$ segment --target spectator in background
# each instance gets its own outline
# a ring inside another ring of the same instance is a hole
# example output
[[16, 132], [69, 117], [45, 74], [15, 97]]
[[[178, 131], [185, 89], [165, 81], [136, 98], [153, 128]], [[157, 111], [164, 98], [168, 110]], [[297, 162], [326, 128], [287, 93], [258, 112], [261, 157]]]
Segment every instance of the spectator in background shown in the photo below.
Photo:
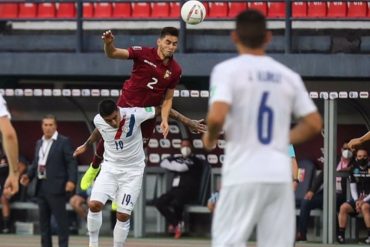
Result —
[[[323, 171], [320, 171], [314, 179], [312, 184], [310, 188], [306, 193], [303, 200], [300, 203], [300, 214], [298, 224], [298, 232], [296, 237], [296, 241], [306, 241], [308, 223], [310, 215], [310, 211], [314, 209], [323, 209]], [[336, 171], [349, 171], [351, 163], [352, 153], [348, 148], [348, 142], [345, 142], [341, 149], [341, 156], [337, 166]], [[337, 211], [339, 210], [339, 206], [345, 201], [346, 195], [346, 181], [340, 177], [336, 177], [336, 199]]]
[[348, 215], [353, 215], [362, 214], [368, 231], [368, 236], [365, 240], [365, 244], [370, 244], [370, 167], [368, 161], [368, 151], [362, 148], [357, 150], [353, 166], [351, 166], [349, 179], [350, 183], [351, 195], [351, 200], [345, 202], [340, 206], [340, 210], [338, 218], [339, 224], [339, 233], [337, 237], [338, 242], [341, 244], [345, 243], [345, 230], [347, 223]]
[[298, 174], [298, 164], [296, 159], [295, 152], [293, 145], [292, 146], [290, 143], [288, 153], [289, 151], [289, 156], [291, 157], [292, 161], [292, 169], [293, 185], [294, 191], [296, 191], [299, 183]]
[[[1, 149], [0, 152], [0, 193], [2, 209], [2, 218], [3, 222], [2, 227], [2, 233], [9, 233], [11, 228], [10, 219], [10, 200], [15, 198], [14, 197], [10, 198], [3, 193], [4, 184], [9, 172], [9, 167], [7, 159], [5, 155]], [[19, 159], [18, 166], [18, 170], [20, 174], [23, 174], [27, 169], [28, 162], [26, 161], [24, 157], [21, 156]]]
[[181, 157], [170, 157], [163, 160], [160, 164], [160, 166], [174, 173], [174, 176], [171, 189], [159, 197], [155, 202], [155, 206], [166, 219], [169, 225], [168, 231], [171, 233], [175, 233], [174, 237], [177, 239], [181, 237], [182, 233], [182, 219], [184, 205], [192, 202], [196, 200], [198, 196], [199, 187], [200, 185], [202, 172], [204, 167], [204, 162], [196, 157], [192, 153], [192, 147], [189, 140], [183, 140], [181, 143]]
[[57, 121], [54, 115], [45, 115], [42, 120], [42, 128], [43, 134], [42, 138], [38, 140], [36, 144], [34, 160], [27, 173], [21, 177], [21, 184], [27, 186], [35, 176], [37, 180], [36, 189], [36, 195], [38, 199], [41, 240], [41, 247], [52, 247], [52, 231], [50, 223], [51, 213], [55, 216], [58, 226], [59, 247], [67, 247], [69, 235], [67, 211], [66, 210], [66, 199], [74, 192], [77, 179], [77, 163], [73, 156], [73, 149], [68, 138], [58, 133], [57, 128]]

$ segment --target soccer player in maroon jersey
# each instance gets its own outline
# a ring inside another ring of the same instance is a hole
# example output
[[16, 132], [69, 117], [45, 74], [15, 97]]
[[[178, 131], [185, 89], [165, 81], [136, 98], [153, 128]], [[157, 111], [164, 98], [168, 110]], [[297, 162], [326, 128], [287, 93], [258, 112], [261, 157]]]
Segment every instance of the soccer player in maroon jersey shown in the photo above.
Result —
[[[155, 48], [136, 46], [131, 47], [127, 49], [117, 48], [114, 45], [114, 36], [110, 30], [103, 33], [102, 37], [104, 44], [104, 50], [107, 57], [115, 59], [132, 59], [134, 62], [131, 77], [123, 83], [122, 94], [117, 101], [117, 105], [121, 107], [135, 107], [162, 106], [161, 111], [161, 115], [162, 121], [160, 125], [165, 138], [169, 131], [168, 120], [169, 116], [180, 121], [191, 129], [198, 132], [203, 132], [207, 127], [199, 121], [192, 120], [171, 109], [172, 105], [174, 90], [180, 79], [181, 75], [181, 66], [174, 60], [173, 55], [177, 48], [179, 34], [177, 29], [173, 27], [166, 27], [162, 29], [160, 36], [157, 40], [157, 47]], [[103, 141], [100, 141], [95, 155], [92, 164], [86, 172], [81, 181], [81, 189], [88, 189], [99, 170], [99, 166], [104, 152]], [[152, 134], [155, 126], [155, 119], [150, 119], [141, 125], [144, 144], [145, 145]], [[87, 149], [85, 144], [76, 149], [75, 155], [79, 155]]]

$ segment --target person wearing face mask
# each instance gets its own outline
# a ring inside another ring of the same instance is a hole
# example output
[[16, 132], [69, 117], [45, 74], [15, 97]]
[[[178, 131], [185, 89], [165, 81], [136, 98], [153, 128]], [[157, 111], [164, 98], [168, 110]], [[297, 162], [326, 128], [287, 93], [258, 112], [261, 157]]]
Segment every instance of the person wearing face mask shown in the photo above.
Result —
[[184, 206], [196, 200], [199, 194], [194, 192], [199, 190], [200, 183], [203, 169], [205, 164], [192, 153], [192, 148], [190, 140], [182, 140], [180, 150], [182, 156], [176, 157], [170, 157], [163, 160], [160, 164], [160, 166], [174, 173], [172, 185], [169, 191], [159, 197], [155, 202], [155, 206], [166, 219], [169, 225], [168, 229], [169, 233], [174, 233], [175, 240], [176, 239], [180, 238], [182, 234], [182, 224], [183, 218], [182, 218]]
[[340, 206], [340, 210], [338, 218], [339, 224], [339, 233], [337, 237], [338, 243], [345, 243], [345, 234], [344, 234], [347, 223], [348, 215], [356, 215], [360, 213], [362, 214], [368, 231], [368, 236], [365, 240], [365, 244], [370, 244], [370, 168], [368, 160], [368, 153], [366, 149], [361, 148], [357, 150], [355, 158], [354, 164], [355, 165], [351, 166], [349, 179], [350, 183], [351, 195], [352, 199], [344, 203]]
[[[296, 241], [307, 241], [307, 231], [310, 215], [310, 211], [314, 209], [322, 209], [323, 205], [323, 171], [320, 171], [316, 176], [313, 181], [311, 186], [300, 203], [300, 214], [298, 219]], [[345, 142], [341, 149], [341, 156], [337, 166], [337, 171], [349, 171], [351, 166], [352, 156], [352, 152], [348, 148], [348, 142]], [[341, 177], [336, 177], [336, 199], [337, 211], [339, 210], [339, 206], [345, 201], [346, 197], [346, 180]]]

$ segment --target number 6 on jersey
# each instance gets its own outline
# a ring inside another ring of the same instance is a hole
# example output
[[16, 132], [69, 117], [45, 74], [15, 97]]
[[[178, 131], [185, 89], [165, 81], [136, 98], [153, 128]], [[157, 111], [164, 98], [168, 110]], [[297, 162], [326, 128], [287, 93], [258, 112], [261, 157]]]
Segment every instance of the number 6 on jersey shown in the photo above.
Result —
[[269, 92], [264, 92], [262, 96], [262, 97], [258, 112], [258, 138], [261, 143], [266, 145], [270, 143], [272, 138], [273, 128], [274, 113], [272, 109], [267, 104], [266, 105], [269, 94]]

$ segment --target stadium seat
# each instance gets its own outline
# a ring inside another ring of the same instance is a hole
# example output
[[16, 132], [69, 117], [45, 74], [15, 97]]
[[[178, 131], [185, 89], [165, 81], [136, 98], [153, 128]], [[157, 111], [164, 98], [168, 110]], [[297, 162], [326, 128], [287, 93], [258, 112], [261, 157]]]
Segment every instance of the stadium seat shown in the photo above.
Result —
[[286, 4], [283, 2], [271, 2], [267, 5], [269, 6], [268, 11], [268, 17], [273, 18], [284, 18], [285, 16], [285, 12]]
[[179, 18], [180, 16], [180, 3], [178, 2], [171, 2], [170, 5], [170, 17], [173, 18]]
[[56, 13], [57, 18], [75, 18], [76, 16], [76, 8], [74, 3], [59, 3], [59, 5], [57, 9], [57, 15]]
[[155, 18], [168, 18], [170, 15], [170, 7], [169, 3], [161, 2], [155, 2], [154, 4], [153, 2], [151, 8], [152, 6], [151, 16]]
[[37, 5], [34, 3], [23, 3], [19, 5], [19, 18], [36, 18], [37, 9]]
[[363, 18], [367, 16], [368, 10], [369, 7], [367, 2], [349, 2], [348, 5], [348, 12], [347, 17], [352, 18]]
[[113, 12], [112, 16], [115, 18], [127, 18], [131, 17], [131, 4], [129, 3], [113, 3]]
[[94, 18], [111, 18], [112, 16], [112, 5], [113, 4], [104, 2], [102, 3], [95, 3], [94, 16]]
[[327, 13], [327, 6], [326, 2], [309, 2], [308, 5], [308, 17], [326, 17]]
[[292, 5], [292, 16], [295, 17], [307, 17], [307, 3], [305, 2], [294, 2]]
[[40, 3], [38, 4], [37, 17], [40, 18], [55, 18], [56, 16], [56, 7], [54, 3]]
[[149, 18], [151, 14], [151, 10], [150, 3], [144, 2], [140, 2], [138, 3], [132, 3], [132, 17], [137, 18]]
[[329, 2], [327, 3], [328, 7], [327, 17], [338, 18], [336, 17], [342, 18], [347, 16], [347, 2], [339, 1], [337, 2]]
[[83, 5], [83, 17], [86, 18], [92, 18], [93, 16], [94, 10], [93, 3], [84, 2]]
[[228, 16], [231, 17], [235, 17], [242, 11], [247, 9], [247, 3], [243, 2], [230, 2], [229, 5], [229, 9]]
[[228, 3], [226, 2], [212, 2], [208, 3], [209, 8], [209, 12], [208, 16], [214, 18], [226, 18], [228, 15]]
[[14, 3], [1, 3], [0, 6], [0, 18], [17, 18], [18, 16], [18, 4]]
[[251, 2], [249, 5], [249, 9], [254, 9], [259, 11], [266, 16], [267, 14], [267, 3], [265, 2]]

